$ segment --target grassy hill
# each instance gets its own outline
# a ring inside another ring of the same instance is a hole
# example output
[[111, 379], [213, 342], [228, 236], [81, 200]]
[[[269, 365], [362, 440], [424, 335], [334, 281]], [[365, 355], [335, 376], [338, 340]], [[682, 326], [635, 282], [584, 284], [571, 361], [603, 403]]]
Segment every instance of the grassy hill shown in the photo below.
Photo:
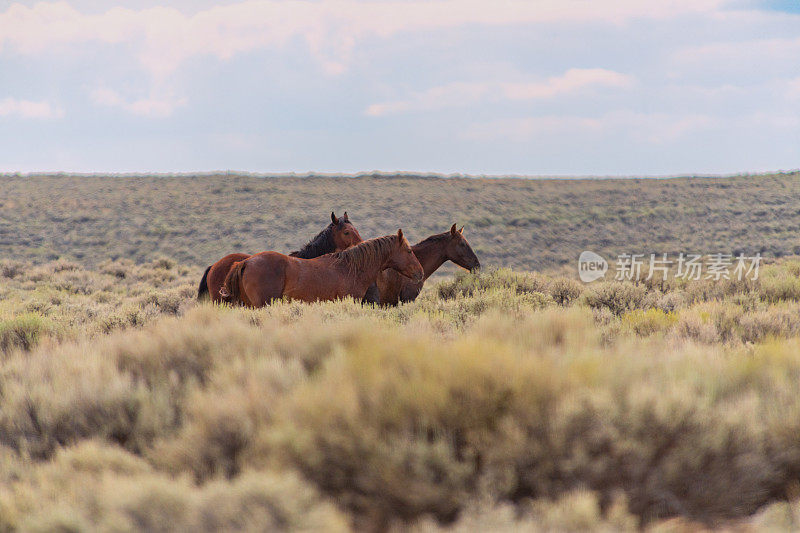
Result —
[[448, 179], [426, 177], [270, 178], [239, 176], [157, 177], [0, 177], [0, 253], [2, 257], [40, 263], [62, 258], [94, 266], [108, 259], [130, 259], [140, 264], [164, 256], [190, 266], [203, 266], [232, 251], [296, 250], [325, 225], [330, 211], [347, 212], [364, 238], [389, 234], [401, 226], [413, 242], [444, 230], [455, 222], [466, 226], [466, 235], [485, 265], [531, 270], [547, 270], [575, 262], [580, 252], [587, 249], [612, 257], [620, 253], [741, 252], [776, 257], [800, 253], [800, 173], [712, 178], [596, 180]]

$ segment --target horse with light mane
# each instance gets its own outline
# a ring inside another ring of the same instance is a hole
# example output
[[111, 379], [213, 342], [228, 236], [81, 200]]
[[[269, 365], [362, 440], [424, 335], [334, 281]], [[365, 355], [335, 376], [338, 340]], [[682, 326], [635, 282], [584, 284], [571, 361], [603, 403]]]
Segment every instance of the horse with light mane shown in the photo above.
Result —
[[454, 223], [449, 231], [443, 233], [430, 236], [412, 247], [414, 253], [424, 270], [424, 279], [417, 282], [405, 278], [390, 270], [383, 271], [377, 278], [377, 285], [380, 295], [380, 305], [396, 305], [400, 302], [409, 302], [415, 300], [422, 288], [425, 280], [431, 275], [445, 262], [449, 260], [468, 270], [475, 270], [480, 268], [480, 262], [463, 234], [463, 227], [457, 231]]
[[308, 302], [334, 300], [349, 297], [361, 300], [380, 272], [386, 269], [393, 269], [416, 282], [423, 281], [424, 271], [400, 229], [396, 234], [367, 240], [345, 250], [312, 259], [303, 259], [284, 255], [277, 252], [262, 252], [235, 264], [229, 273], [219, 294], [225, 302], [255, 307], [260, 307], [282, 298]]
[[[349, 220], [346, 210], [342, 217], [338, 217], [331, 211], [331, 223], [302, 248], [289, 254], [290, 256], [309, 259], [348, 248], [363, 241], [359, 233]], [[250, 258], [251, 254], [235, 253], [226, 256], [207, 268], [200, 283], [197, 299], [201, 300], [210, 296], [216, 304], [222, 301], [219, 292], [228, 274], [235, 263]]]

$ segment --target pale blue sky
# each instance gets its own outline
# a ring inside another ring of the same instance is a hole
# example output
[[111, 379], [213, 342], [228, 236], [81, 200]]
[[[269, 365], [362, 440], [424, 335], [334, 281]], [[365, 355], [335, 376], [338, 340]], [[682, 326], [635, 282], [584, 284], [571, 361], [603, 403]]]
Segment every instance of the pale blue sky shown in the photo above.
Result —
[[500, 0], [366, 1], [212, 0], [95, 2], [88, 0], [58, 2], [0, 2], [0, 172], [33, 171], [117, 172], [241, 170], [259, 172], [305, 172], [412, 171], [451, 173], [549, 175], [610, 175], [756, 172], [800, 167], [800, 0]]

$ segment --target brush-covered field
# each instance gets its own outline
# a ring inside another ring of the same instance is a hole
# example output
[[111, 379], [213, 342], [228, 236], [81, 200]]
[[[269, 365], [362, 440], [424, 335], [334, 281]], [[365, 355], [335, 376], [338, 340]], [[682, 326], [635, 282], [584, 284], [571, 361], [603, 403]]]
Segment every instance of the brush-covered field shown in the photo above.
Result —
[[[319, 531], [553, 531], [606, 530], [694, 531], [706, 526], [748, 531], [783, 531], [800, 526], [800, 261], [790, 257], [800, 234], [789, 236], [800, 188], [796, 174], [717, 181], [677, 181], [537, 182], [390, 179], [326, 180], [189, 179], [3, 178], [0, 233], [0, 531]], [[193, 299], [204, 267], [225, 252], [266, 248], [295, 249], [324, 226], [329, 210], [347, 211], [365, 239], [403, 227], [413, 242], [459, 221], [486, 269], [477, 274], [450, 271], [428, 283], [417, 301], [391, 309], [364, 307], [352, 301], [308, 305], [286, 302], [259, 310], [219, 307]], [[608, 236], [594, 251], [761, 251], [767, 258], [758, 280], [579, 283], [558, 266], [576, 261], [580, 249], [594, 234]], [[652, 198], [655, 218], [629, 226], [596, 213], [591, 223], [556, 219], [540, 226], [514, 226], [505, 214], [563, 209], [571, 216], [592, 201], [606, 211], [645, 208], [620, 197]], [[704, 196], [717, 198], [709, 222], [692, 233], [673, 222], [690, 217]], [[404, 189], [426, 182], [415, 208]], [[732, 214], [740, 208], [745, 221], [726, 235], [721, 222], [740, 223]], [[218, 186], [216, 212], [201, 186]], [[492, 224], [480, 225], [472, 218], [496, 211]], [[444, 201], [463, 202], [440, 212], [432, 207]], [[163, 231], [152, 235], [143, 230], [161, 224]], [[773, 218], [784, 203], [786, 220]]]
[[187, 177], [142, 177], [0, 176], [0, 255], [40, 263], [63, 258], [94, 266], [110, 259], [126, 259], [139, 263], [165, 256], [185, 265], [203, 266], [232, 251], [295, 250], [324, 227], [332, 210], [339, 216], [346, 210], [364, 239], [394, 233], [400, 226], [413, 244], [458, 222], [484, 265], [539, 271], [573, 264], [583, 250], [592, 250], [608, 258], [623, 253], [761, 253], [769, 258], [800, 254], [800, 172], [721, 179], [705, 178], [598, 180], [446, 179], [432, 177], [264, 178], [239, 175], [218, 175]]

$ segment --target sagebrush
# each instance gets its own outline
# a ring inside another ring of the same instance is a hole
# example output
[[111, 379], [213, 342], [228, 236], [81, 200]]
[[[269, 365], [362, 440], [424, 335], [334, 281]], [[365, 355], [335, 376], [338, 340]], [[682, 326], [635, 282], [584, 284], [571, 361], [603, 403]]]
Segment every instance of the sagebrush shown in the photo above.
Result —
[[680, 518], [686, 527], [740, 523], [755, 528], [796, 527], [793, 497], [800, 473], [800, 402], [795, 389], [800, 373], [799, 304], [790, 292], [775, 299], [775, 289], [798, 277], [797, 261], [787, 260], [763, 266], [761, 281], [714, 289], [704, 281], [659, 285], [607, 282], [586, 285], [560, 276], [490, 269], [478, 274], [463, 273], [427, 288], [416, 302], [387, 310], [349, 301], [314, 304], [280, 302], [259, 311], [198, 304], [191, 298], [200, 269], [182, 269], [165, 260], [142, 265], [113, 261], [91, 271], [61, 262], [21, 271], [7, 261], [3, 292], [0, 384], [0, 530], [249, 530], [366, 529], [621, 530], [660, 526], [662, 520]]

